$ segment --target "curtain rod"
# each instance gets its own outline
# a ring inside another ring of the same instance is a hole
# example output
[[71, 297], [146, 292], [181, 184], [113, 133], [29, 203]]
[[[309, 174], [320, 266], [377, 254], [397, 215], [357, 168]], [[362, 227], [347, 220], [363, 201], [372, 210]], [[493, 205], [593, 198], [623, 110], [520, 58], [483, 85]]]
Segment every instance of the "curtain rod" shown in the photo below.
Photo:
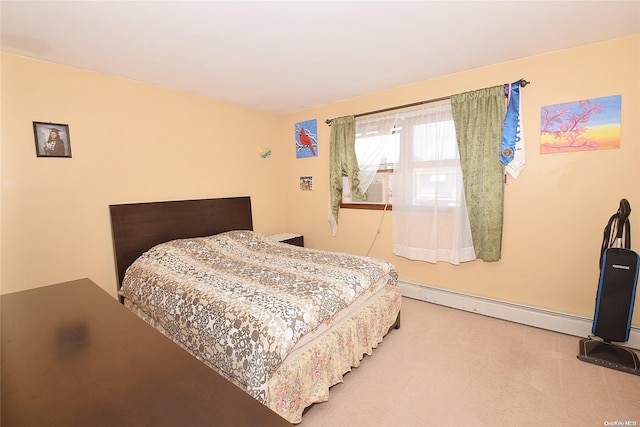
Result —
[[[356, 114], [354, 117], [360, 117], [385, 112], [406, 108], [421, 105], [450, 99], [451, 96], [446, 96], [444, 97], [436, 98], [417, 102], [388, 108]], [[530, 83], [523, 78], [519, 80], [519, 82], [521, 87], [524, 87]], [[324, 122], [329, 126], [331, 126], [332, 119], [328, 119]]]

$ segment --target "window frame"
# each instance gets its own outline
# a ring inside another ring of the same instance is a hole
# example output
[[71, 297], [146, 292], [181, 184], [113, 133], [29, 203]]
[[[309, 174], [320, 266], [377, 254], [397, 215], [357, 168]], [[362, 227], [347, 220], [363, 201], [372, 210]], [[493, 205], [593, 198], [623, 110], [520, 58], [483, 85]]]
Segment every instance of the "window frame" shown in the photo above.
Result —
[[[412, 160], [414, 147], [412, 143], [410, 142], [405, 145], [405, 150], [402, 149], [403, 146], [401, 138], [399, 149], [399, 162], [406, 156], [413, 165], [421, 165], [418, 167], [431, 168], [437, 164], [442, 165], [443, 162], [450, 163], [447, 160]], [[387, 203], [379, 202], [372, 203], [370, 202], [343, 202], [341, 198], [340, 204], [340, 208], [353, 209], [378, 210], [393, 210], [393, 201]], [[388, 174], [393, 176], [395, 170], [394, 163], [384, 165], [387, 167], [377, 169], [376, 175], [383, 174]], [[453, 202], [455, 206], [438, 206], [438, 209], [445, 211], [452, 209], [460, 202], [456, 198]], [[433, 201], [431, 203], [423, 204], [414, 204], [414, 209], [419, 209], [423, 207], [431, 209]], [[413, 141], [413, 129], [404, 129], [412, 134], [408, 138], [409, 141]], [[451, 163], [455, 163], [456, 160], [452, 158]], [[391, 188], [390, 192], [394, 191]]]

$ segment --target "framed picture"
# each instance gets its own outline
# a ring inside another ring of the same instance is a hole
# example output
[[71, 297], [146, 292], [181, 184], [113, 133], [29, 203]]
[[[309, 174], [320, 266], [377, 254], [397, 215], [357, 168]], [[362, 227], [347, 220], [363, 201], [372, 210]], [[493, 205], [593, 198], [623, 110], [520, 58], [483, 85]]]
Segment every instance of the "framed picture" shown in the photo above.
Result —
[[296, 123], [294, 127], [295, 132], [296, 154], [296, 158], [318, 157], [317, 125], [317, 121], [314, 119], [303, 122]]
[[304, 191], [312, 191], [313, 189], [313, 177], [311, 176], [302, 176], [304, 177], [300, 177], [300, 189]]
[[38, 122], [33, 122], [33, 127], [37, 157], [62, 157], [71, 158], [71, 149], [69, 131], [69, 126], [65, 124]]
[[588, 99], [553, 105], [545, 106], [541, 108], [540, 154], [598, 150], [607, 149], [620, 149], [621, 131], [621, 95], [615, 95], [606, 97]]

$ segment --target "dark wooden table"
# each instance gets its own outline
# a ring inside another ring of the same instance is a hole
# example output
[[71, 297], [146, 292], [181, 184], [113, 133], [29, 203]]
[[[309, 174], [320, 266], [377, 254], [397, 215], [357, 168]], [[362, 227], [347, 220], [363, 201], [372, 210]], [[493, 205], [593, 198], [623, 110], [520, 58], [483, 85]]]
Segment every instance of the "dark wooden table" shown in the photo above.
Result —
[[288, 422], [206, 366], [132, 313], [88, 278], [1, 296], [1, 426], [84, 426], [291, 426]]

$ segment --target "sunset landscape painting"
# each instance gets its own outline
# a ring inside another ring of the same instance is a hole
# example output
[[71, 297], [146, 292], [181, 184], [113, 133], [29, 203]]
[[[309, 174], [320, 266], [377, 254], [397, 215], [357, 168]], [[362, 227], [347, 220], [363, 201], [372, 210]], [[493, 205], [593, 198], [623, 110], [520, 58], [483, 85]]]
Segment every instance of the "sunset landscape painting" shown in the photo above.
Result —
[[541, 107], [541, 121], [540, 154], [578, 151], [586, 151], [620, 148], [621, 102], [621, 95], [597, 98]]

